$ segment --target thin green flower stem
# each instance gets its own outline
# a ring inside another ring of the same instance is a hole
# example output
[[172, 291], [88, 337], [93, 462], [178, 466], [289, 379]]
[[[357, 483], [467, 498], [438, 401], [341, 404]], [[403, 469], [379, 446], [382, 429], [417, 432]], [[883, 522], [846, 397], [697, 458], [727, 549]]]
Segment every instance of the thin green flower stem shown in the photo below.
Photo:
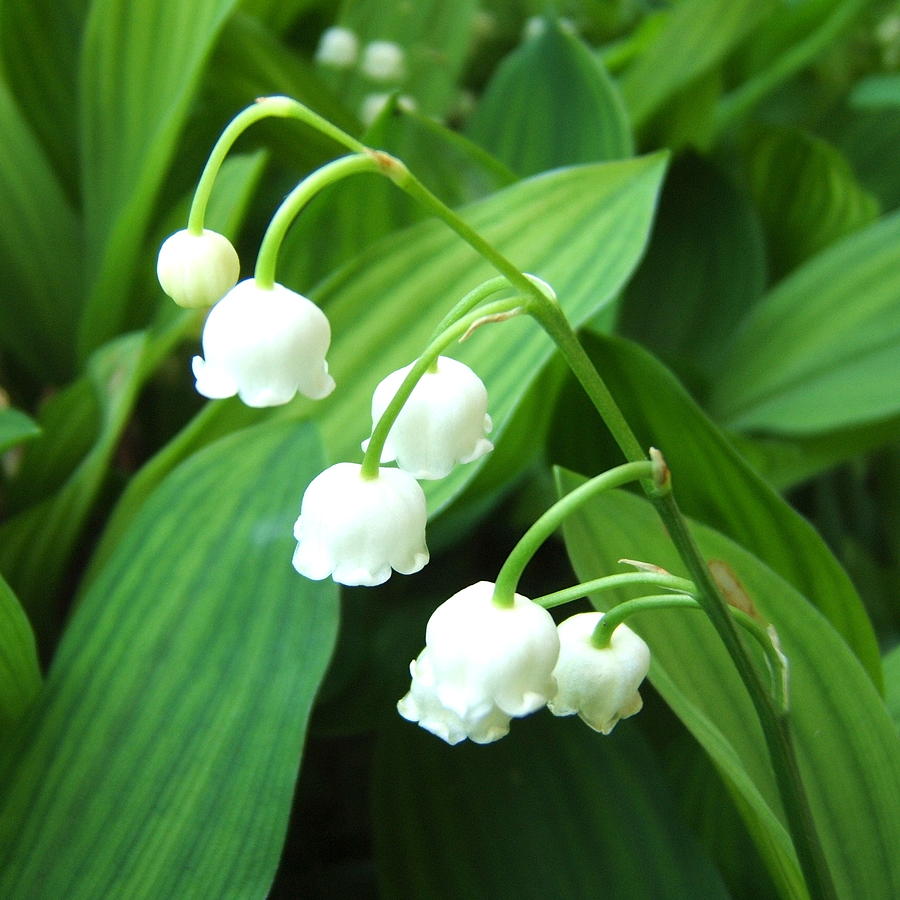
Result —
[[482, 320], [489, 321], [492, 316], [506, 314], [519, 308], [521, 301], [515, 297], [485, 305], [458, 320], [433, 340], [414, 363], [374, 428], [365, 452], [360, 474], [363, 479], [374, 479], [378, 477], [382, 452], [391, 427], [420, 379], [436, 362], [440, 354], [448, 345], [464, 336]]
[[254, 279], [260, 287], [269, 289], [273, 287], [278, 253], [288, 229], [304, 206], [319, 192], [330, 185], [350, 175], [381, 170], [379, 162], [372, 154], [364, 153], [341, 157], [323, 166], [305, 178], [288, 194], [275, 213], [267, 228], [262, 240], [255, 268]]
[[[615, 629], [631, 616], [639, 613], [664, 609], [686, 608], [701, 611], [704, 609], [694, 596], [666, 594], [641, 597], [623, 602], [613, 607], [605, 613], [597, 625], [591, 638], [591, 643], [600, 650], [609, 646]], [[764, 653], [772, 678], [773, 691], [780, 707], [784, 707], [787, 701], [785, 689], [784, 663], [782, 658], [762, 624], [743, 611], [730, 605], [729, 612], [736, 623], [742, 627], [756, 642]]]
[[533, 602], [545, 608], [550, 609], [590, 594], [629, 586], [652, 585], [684, 593], [693, 593], [695, 589], [693, 582], [670, 574], [638, 571], [613, 574], [569, 587], [534, 599]]
[[[800, 865], [812, 896], [828, 900], [837, 896], [815, 827], [805, 790], [801, 779], [787, 713], [776, 710], [772, 699], [759, 680], [727, 609], [670, 491], [661, 488], [651, 470], [641, 484], [667, 528], [680, 555], [697, 586], [698, 598], [724, 643], [753, 702], [762, 726]], [[501, 273], [528, 299], [528, 310], [555, 341], [627, 459], [632, 462], [645, 460], [643, 450], [611, 394], [577, 339], [561, 309], [516, 267], [419, 181], [400, 160], [382, 152], [348, 144], [344, 144], [359, 152], [368, 152], [378, 159], [382, 173], [446, 224]], [[356, 144], [355, 140], [311, 112], [306, 121], [328, 134], [336, 131]]]
[[497, 276], [477, 286], [460, 299], [443, 318], [433, 332], [431, 340], [437, 339], [442, 333], [462, 316], [474, 309], [492, 295], [510, 286], [507, 278], [503, 276]]
[[[818, 837], [805, 789], [801, 778], [788, 716], [783, 703], [776, 706], [774, 699], [762, 683], [740, 638], [726, 602], [720, 593], [678, 507], [667, 478], [643, 481], [646, 494], [655, 508], [697, 588], [697, 598], [724, 643], [749, 694], [761, 723], [800, 865], [812, 896], [826, 900], [837, 897], [828, 866]], [[603, 381], [562, 312], [551, 304], [536, 305], [528, 310], [553, 337], [572, 370], [610, 429], [628, 459], [643, 458], [643, 452]], [[606, 418], [612, 406], [616, 410], [611, 418]]]
[[564, 496], [546, 511], [525, 533], [510, 553], [500, 570], [496, 580], [492, 600], [499, 607], [510, 607], [514, 606], [514, 594], [522, 573], [538, 549], [560, 526], [565, 519], [591, 498], [600, 493], [652, 475], [654, 464], [646, 460], [621, 465], [596, 476]]
[[253, 124], [265, 118], [274, 117], [298, 119], [315, 128], [356, 153], [367, 153], [366, 146], [292, 98], [280, 96], [260, 98], [236, 115], [226, 127], [214, 146], [202, 173], [195, 191], [188, 219], [188, 231], [197, 235], [202, 234], [207, 205], [218, 173], [228, 153], [240, 135]]

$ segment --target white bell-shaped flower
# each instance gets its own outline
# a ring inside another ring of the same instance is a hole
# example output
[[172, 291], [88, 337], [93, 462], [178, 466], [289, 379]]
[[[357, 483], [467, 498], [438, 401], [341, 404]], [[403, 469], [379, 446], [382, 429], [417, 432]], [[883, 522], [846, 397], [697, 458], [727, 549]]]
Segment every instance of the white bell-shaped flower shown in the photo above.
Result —
[[621, 624], [613, 631], [609, 647], [599, 649], [590, 642], [603, 613], [582, 613], [566, 619], [558, 627], [560, 651], [554, 674], [558, 687], [557, 693], [546, 705], [555, 716], [566, 716], [576, 714], [594, 730], [609, 734], [620, 719], [634, 715], [643, 707], [638, 689], [650, 667], [650, 651], [646, 643], [626, 625]]
[[424, 536], [427, 516], [425, 497], [421, 487], [411, 475], [398, 469], [381, 468], [376, 479], [363, 479], [359, 464], [339, 463], [320, 473], [307, 487], [293, 532], [298, 544], [293, 557], [294, 569], [314, 581], [332, 576], [335, 582], [347, 585], [376, 586], [388, 580], [392, 569], [401, 574], [411, 574], [423, 568], [430, 559]]
[[383, 40], [376, 40], [367, 44], [362, 54], [361, 68], [364, 74], [374, 81], [383, 82], [401, 81], [405, 76], [406, 72], [404, 48], [395, 42]]
[[205, 324], [202, 337], [203, 357], [194, 356], [193, 367], [198, 392], [207, 397], [215, 399], [238, 395], [247, 406], [262, 407], [279, 405], [289, 402], [298, 392], [312, 399], [321, 399], [331, 393], [335, 385], [324, 358], [330, 343], [330, 325], [324, 313], [307, 298], [278, 284], [266, 289], [251, 278], [238, 283], [211, 310]]
[[214, 231], [204, 229], [201, 234], [195, 234], [185, 229], [174, 233], [165, 240], [160, 249], [157, 262], [157, 273], [159, 282], [166, 294], [182, 307], [199, 308], [211, 306], [222, 297], [237, 283], [240, 272], [240, 265], [237, 253], [229, 240], [224, 236]]
[[328, 27], [322, 34], [315, 55], [316, 62], [337, 69], [344, 69], [352, 67], [357, 59], [359, 48], [359, 41], [355, 31], [339, 26]]
[[[492, 429], [492, 421], [486, 411], [488, 400], [486, 388], [477, 375], [465, 364], [449, 357], [438, 357], [436, 371], [425, 373], [415, 387], [391, 428], [382, 453], [381, 462], [396, 461], [398, 466], [420, 479], [437, 479], [447, 476], [456, 463], [467, 463], [482, 457], [493, 449], [493, 444], [484, 436]], [[372, 406], [373, 429], [388, 406], [411, 368], [412, 364], [389, 375], [380, 382], [373, 395]]]
[[410, 664], [411, 689], [398, 703], [399, 714], [453, 745], [466, 738], [478, 743], [491, 743], [507, 734], [511, 718], [528, 715], [546, 704], [557, 688], [552, 673], [558, 655], [560, 642], [551, 616], [546, 610], [517, 593], [513, 607], [499, 607], [492, 601], [494, 584], [482, 581], [458, 592], [435, 610], [427, 625], [425, 650]]

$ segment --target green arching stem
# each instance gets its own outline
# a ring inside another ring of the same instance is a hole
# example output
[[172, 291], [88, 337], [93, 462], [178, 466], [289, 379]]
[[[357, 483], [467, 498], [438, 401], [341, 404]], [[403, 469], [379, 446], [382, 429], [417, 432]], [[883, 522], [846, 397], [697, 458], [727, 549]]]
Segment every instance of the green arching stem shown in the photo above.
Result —
[[188, 231], [197, 235], [202, 234], [207, 205], [218, 173], [230, 149], [241, 134], [254, 123], [268, 117], [293, 118], [305, 122], [356, 153], [368, 153], [368, 147], [297, 101], [283, 96], [261, 97], [236, 115], [226, 127], [214, 146], [202, 173], [195, 191], [188, 219]]
[[[739, 637], [726, 604], [712, 578], [670, 491], [660, 489], [651, 472], [643, 480], [644, 489], [660, 516], [697, 587], [698, 598], [725, 645], [754, 704], [763, 729], [797, 855], [811, 894], [818, 898], [833, 898], [837, 895], [816, 830], [798, 766], [788, 716], [775, 708], [771, 697], [764, 688]], [[527, 309], [555, 341], [627, 459], [634, 463], [645, 460], [644, 451], [559, 307], [507, 259], [421, 183], [402, 162], [386, 154], [373, 151], [300, 104], [287, 98], [270, 98], [287, 104], [294, 112], [272, 113], [299, 118], [358, 153], [371, 153], [379, 159], [381, 172], [445, 223], [509, 280], [529, 300]], [[197, 220], [202, 224], [202, 211], [190, 226], [196, 230]]]
[[559, 527], [566, 518], [587, 501], [601, 492], [615, 488], [640, 479], [652, 477], [654, 464], [647, 460], [621, 465], [596, 476], [561, 498], [542, 515], [526, 532], [512, 550], [498, 573], [493, 594], [493, 602], [501, 607], [513, 607], [516, 587], [523, 571], [538, 549]]
[[[827, 900], [837, 896], [800, 774], [788, 714], [776, 706], [760, 680], [740, 639], [726, 603], [713, 580], [672, 494], [651, 478], [651, 472], [642, 482], [645, 492], [656, 509], [697, 587], [698, 599], [724, 643], [752, 700], [763, 730], [798, 859], [809, 890], [813, 896]], [[526, 311], [536, 319], [555, 342], [627, 459], [634, 463], [646, 459], [643, 449], [558, 305], [552, 301], [514, 265], [415, 178], [401, 161], [390, 158], [394, 163], [383, 170], [398, 186], [444, 222], [508, 279], [529, 300]], [[505, 602], [511, 602], [512, 594], [505, 594]]]
[[483, 319], [488, 319], [492, 316], [511, 312], [519, 307], [521, 301], [514, 297], [485, 305], [458, 320], [431, 342], [422, 354], [414, 363], [374, 428], [365, 452], [360, 474], [363, 479], [373, 479], [378, 477], [382, 451], [390, 430], [403, 406], [420, 379], [436, 362], [440, 354], [448, 345], [462, 337], [474, 326]]
[[660, 573], [639, 571], [620, 573], [606, 576], [566, 588], [534, 599], [533, 602], [547, 609], [555, 607], [590, 594], [629, 586], [650, 585], [667, 588], [680, 593], [693, 593], [695, 589], [693, 582], [667, 573]]
[[270, 289], [274, 286], [277, 256], [288, 229], [304, 206], [319, 192], [330, 185], [350, 175], [366, 172], [379, 172], [382, 166], [372, 153], [362, 153], [342, 157], [323, 166], [302, 180], [284, 199], [271, 220], [262, 240], [255, 268], [254, 279], [260, 287]]
[[490, 296], [510, 286], [507, 278], [503, 276], [497, 276], [477, 286], [460, 299], [443, 318], [432, 333], [431, 340], [435, 340], [449, 327], [461, 317], [482, 303]]
[[[667, 594], [642, 597], [622, 602], [607, 611], [597, 625], [591, 638], [591, 643], [600, 650], [609, 646], [615, 629], [633, 614], [663, 609], [687, 608], [701, 611], [702, 607], [695, 597], [682, 595]], [[775, 697], [780, 708], [786, 708], [785, 678], [783, 677], [784, 661], [762, 624], [742, 610], [729, 605], [729, 611], [735, 622], [739, 625], [753, 638], [763, 651], [770, 669]]]

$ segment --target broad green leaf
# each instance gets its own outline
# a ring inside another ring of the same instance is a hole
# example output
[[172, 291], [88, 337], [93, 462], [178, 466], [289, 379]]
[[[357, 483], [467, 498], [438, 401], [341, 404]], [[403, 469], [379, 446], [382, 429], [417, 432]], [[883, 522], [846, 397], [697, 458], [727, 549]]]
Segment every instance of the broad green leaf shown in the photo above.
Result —
[[[881, 685], [880, 661], [876, 640], [864, 608], [849, 578], [817, 532], [795, 511], [746, 463], [724, 434], [708, 418], [678, 382], [660, 363], [639, 347], [620, 340], [589, 334], [584, 337], [585, 346], [644, 447], [660, 447], [671, 469], [677, 497], [685, 512], [710, 524], [752, 552], [812, 601], [850, 645], [877, 686]], [[592, 409], [578, 392], [578, 401], [562, 406], [550, 434], [556, 434], [555, 458], [590, 475], [622, 460], [619, 454], [600, 455], [609, 440]]]
[[[749, 552], [710, 528], [697, 523], [691, 528], [705, 558], [724, 564], [765, 620], [775, 625], [783, 650], [790, 662], [791, 717], [801, 772], [829, 866], [840, 897], [892, 898], [900, 891], [900, 859], [894, 850], [900, 843], [900, 738], [870, 680], [841, 639], [804, 597]], [[654, 653], [650, 678], [668, 703], [706, 749], [722, 773], [745, 800], [751, 817], [748, 822], [777, 881], [790, 896], [801, 896], [761, 731], [750, 701], [723, 646], [702, 613], [680, 610], [642, 615], [632, 621]], [[616, 571], [618, 558], [646, 559], [678, 574], [685, 571], [651, 506], [634, 495], [614, 491], [588, 504], [566, 524], [566, 541], [579, 581]], [[584, 479], [564, 474], [561, 489], [569, 491]], [[605, 605], [613, 601], [605, 594], [596, 599]]]
[[900, 108], [878, 108], [843, 111], [840, 115], [833, 116], [827, 124], [829, 137], [850, 160], [863, 185], [878, 196], [885, 208], [892, 211], [900, 205], [900, 167], [894, 165], [896, 147], [900, 141]]
[[0, 229], [0, 267], [3, 271], [5, 300], [0, 306], [0, 346], [30, 374], [38, 378], [42, 384], [64, 380], [71, 373], [74, 363], [70, 337], [76, 321], [82, 276], [79, 227], [73, 210], [32, 131], [23, 118], [5, 82], [0, 80], [0, 207], [3, 225]]
[[885, 680], [885, 695], [886, 703], [896, 726], [900, 731], [900, 644], [885, 655], [883, 660]]
[[660, 29], [652, 42], [623, 74], [621, 86], [632, 121], [637, 127], [646, 121], [670, 96], [721, 61], [763, 20], [779, 6], [777, 0], [684, 0], [672, 7], [664, 26]]
[[41, 687], [41, 676], [34, 636], [26, 616], [14, 594], [4, 579], [0, 575], [0, 735], [5, 736], [11, 727], [23, 714], [33, 702]]
[[171, 162], [206, 60], [220, 30], [238, 0], [198, 0], [187, 5], [179, 0], [144, 0], [138, 6], [126, 0], [94, 0], [86, 25], [80, 66], [81, 130], [83, 162], [83, 188], [88, 246], [87, 258], [88, 296], [78, 335], [79, 352], [83, 358], [121, 330], [147, 321], [147, 310], [135, 309], [134, 275], [156, 198]]
[[385, 897], [547, 898], [554, 897], [678, 898], [727, 896], [718, 874], [698, 849], [667, 795], [670, 789], [658, 772], [658, 761], [633, 725], [620, 725], [611, 737], [597, 735], [576, 719], [560, 720], [543, 713], [513, 724], [511, 733], [498, 743], [485, 748], [467, 744], [450, 747], [402, 720], [384, 730], [376, 752], [374, 792], [375, 843], [381, 890]]
[[892, 108], [900, 107], [900, 74], [894, 73], [886, 73], [868, 76], [855, 85], [848, 99], [850, 106], [856, 109], [877, 109], [885, 107]]
[[626, 289], [618, 326], [623, 332], [671, 361], [680, 372], [708, 379], [718, 377], [720, 356], [734, 327], [765, 289], [766, 259], [760, 223], [750, 203], [723, 173], [699, 157], [686, 157], [676, 162], [663, 188], [657, 222], [644, 260]]
[[751, 144], [749, 150], [749, 184], [766, 231], [769, 257], [776, 275], [782, 275], [841, 238], [871, 223], [877, 217], [879, 204], [875, 197], [860, 186], [847, 161], [839, 151], [825, 141], [797, 129], [771, 129], [761, 132]]
[[357, 114], [366, 98], [372, 94], [397, 90], [412, 98], [419, 110], [426, 115], [443, 116], [456, 100], [457, 82], [473, 36], [472, 22], [477, 8], [476, 0], [419, 0], [414, 4], [401, 0], [383, 0], [376, 5], [353, 2], [342, 3], [336, 24], [356, 32], [363, 59], [366, 46], [373, 41], [391, 41], [403, 49], [404, 59], [400, 78], [374, 79], [365, 73], [362, 61], [353, 70], [331, 73], [342, 97]]
[[724, 129], [746, 114], [762, 98], [812, 63], [847, 29], [869, 4], [871, 0], [804, 0], [781, 4], [777, 14], [769, 17], [740, 48], [729, 63], [737, 86], [722, 99], [718, 113], [718, 126]]
[[[103, 485], [115, 451], [131, 415], [140, 389], [186, 332], [198, 326], [197, 314], [177, 308], [167, 300], [154, 328], [123, 336], [107, 344], [93, 355], [83, 376], [49, 401], [41, 416], [42, 436], [29, 447], [17, 479], [10, 486], [11, 508], [18, 514], [0, 526], [0, 567], [15, 587], [43, 640], [48, 638], [55, 628], [50, 618], [61, 576]], [[245, 214], [249, 194], [261, 175], [264, 157], [236, 155], [224, 165], [207, 215], [210, 226], [228, 234], [235, 234]]]
[[288, 29], [297, 18], [311, 7], [324, 5], [322, 0], [242, 0], [241, 5], [242, 10], [258, 18], [274, 31], [279, 33]]
[[900, 442], [900, 415], [860, 427], [851, 426], [812, 436], [797, 435], [785, 437], [731, 434], [732, 443], [756, 470], [779, 491], [785, 491], [843, 462], [868, 453], [880, 447]]
[[[332, 326], [333, 342], [328, 361], [338, 386], [332, 396], [316, 405], [300, 399], [275, 414], [295, 418], [314, 416], [322, 429], [329, 461], [360, 459], [360, 442], [369, 435], [371, 393], [382, 377], [413, 360], [424, 349], [432, 329], [456, 300], [495, 273], [440, 222], [428, 221], [384, 239], [339, 272], [312, 296], [326, 307]], [[466, 220], [519, 266], [551, 282], [571, 320], [577, 324], [601, 313], [609, 320], [614, 299], [638, 260], [647, 239], [666, 156], [658, 154], [632, 160], [566, 169], [522, 182], [461, 210]], [[495, 442], [501, 440], [515, 409], [553, 353], [553, 345], [533, 323], [514, 320], [481, 329], [451, 353], [473, 366], [488, 387]], [[229, 419], [245, 424], [250, 413], [231, 400], [210, 404], [191, 425], [140, 472], [126, 492], [105, 541], [114, 543], [130, 516], [159, 479], [188, 453], [207, 442], [206, 431], [219, 434], [229, 429]], [[458, 467], [448, 478], [424, 484], [432, 516], [447, 506], [472, 479], [483, 463]]]
[[30, 0], [26, 4], [15, 0], [5, 0], [0, 6], [0, 53], [8, 84], [45, 151], [59, 179], [72, 200], [78, 195], [78, 154], [73, 152], [78, 140], [76, 80], [61, 74], [75, 72], [78, 62], [78, 52], [83, 23], [89, 0]]
[[547, 19], [540, 35], [523, 43], [501, 62], [481, 98], [468, 125], [468, 135], [521, 175], [529, 175], [563, 165], [627, 157], [633, 154], [633, 143], [626, 111], [620, 95], [602, 65], [578, 38], [563, 30], [555, 20]]
[[848, 237], [812, 259], [773, 289], [744, 320], [723, 360], [722, 375], [711, 397], [714, 414], [734, 429], [768, 431], [791, 435], [806, 435], [883, 419], [900, 413], [900, 263], [900, 215], [894, 214]]
[[27, 441], [32, 440], [40, 435], [41, 429], [33, 420], [20, 411], [10, 408], [0, 409], [0, 453]]
[[301, 579], [289, 564], [294, 542], [290, 533], [303, 485], [322, 463], [314, 433], [307, 426], [277, 425], [243, 431], [215, 444], [172, 473], [136, 519], [71, 620], [41, 695], [3, 753], [3, 783], [9, 786], [0, 804], [0, 895], [73, 898], [263, 897], [274, 876], [288, 819], [309, 711], [336, 637], [338, 606], [335, 587]]

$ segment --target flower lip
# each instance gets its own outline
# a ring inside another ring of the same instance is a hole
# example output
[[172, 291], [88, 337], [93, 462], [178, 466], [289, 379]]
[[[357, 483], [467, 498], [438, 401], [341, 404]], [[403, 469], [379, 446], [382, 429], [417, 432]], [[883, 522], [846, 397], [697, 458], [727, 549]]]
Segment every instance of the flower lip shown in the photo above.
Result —
[[555, 716], [577, 715], [593, 729], [608, 735], [620, 719], [636, 714], [643, 706], [638, 688], [649, 670], [650, 652], [645, 642], [623, 623], [613, 631], [609, 646], [601, 649], [591, 644], [591, 637], [603, 613], [583, 613], [568, 618], [559, 625], [560, 653], [554, 672], [558, 687], [557, 693], [546, 705]]
[[556, 690], [552, 672], [559, 650], [559, 641], [551, 615], [546, 610], [517, 593], [512, 607], [499, 607], [493, 601], [493, 583], [480, 582], [460, 591], [436, 609], [426, 627], [426, 646], [410, 667], [412, 682], [408, 694], [398, 702], [399, 714], [452, 744], [468, 738], [478, 743], [491, 743], [507, 733], [511, 718], [527, 715], [544, 705]]
[[178, 305], [188, 308], [201, 308], [211, 306], [230, 290], [238, 280], [240, 272], [240, 263], [235, 249], [226, 237], [214, 231], [204, 229], [199, 235], [185, 229], [168, 236], [161, 246], [157, 261], [157, 276], [162, 288]]
[[381, 468], [376, 479], [363, 479], [359, 464], [337, 463], [318, 475], [306, 489], [294, 530], [298, 544], [293, 557], [294, 569], [314, 581], [331, 576], [336, 582], [348, 585], [374, 586], [389, 580], [392, 570], [402, 574], [411, 574], [420, 570], [430, 560], [425, 538], [427, 514], [424, 493], [414, 478], [402, 470]]
[[[438, 479], [446, 476], [456, 464], [475, 461], [493, 450], [493, 444], [484, 436], [492, 430], [492, 421], [487, 413], [488, 397], [484, 383], [466, 364], [452, 358], [440, 356], [436, 362], [436, 371], [427, 371], [418, 382], [390, 430], [382, 452], [381, 462], [397, 461], [398, 466], [420, 479]], [[390, 374], [379, 383], [373, 395], [372, 406], [373, 429], [396, 394], [413, 364]], [[367, 441], [362, 444], [364, 451], [368, 445]]]
[[265, 289], [252, 278], [241, 282], [229, 291], [210, 312], [204, 327], [202, 339], [204, 357], [194, 356], [193, 367], [199, 394], [215, 399], [237, 395], [249, 406], [264, 407], [288, 403], [298, 392], [312, 399], [325, 398], [334, 388], [334, 381], [329, 374], [325, 356], [330, 343], [330, 326], [324, 313], [307, 298], [278, 284]]

